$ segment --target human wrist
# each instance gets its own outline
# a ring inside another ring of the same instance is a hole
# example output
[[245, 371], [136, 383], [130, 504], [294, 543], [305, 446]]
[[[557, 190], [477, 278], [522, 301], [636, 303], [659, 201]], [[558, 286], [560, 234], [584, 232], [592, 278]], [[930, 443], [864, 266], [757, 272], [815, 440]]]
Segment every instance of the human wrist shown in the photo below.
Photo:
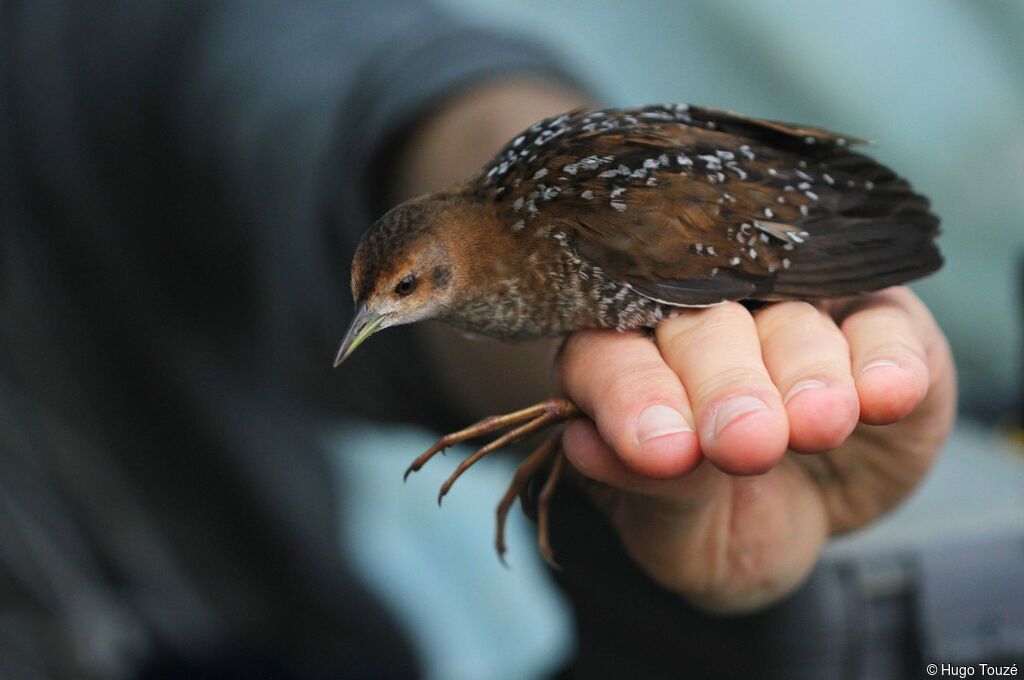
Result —
[[398, 148], [395, 169], [389, 180], [388, 201], [394, 203], [462, 181], [479, 169], [503, 144], [525, 128], [539, 120], [586, 104], [587, 100], [582, 94], [565, 85], [539, 80], [520, 78], [494, 81], [473, 86], [454, 95], [416, 124]]

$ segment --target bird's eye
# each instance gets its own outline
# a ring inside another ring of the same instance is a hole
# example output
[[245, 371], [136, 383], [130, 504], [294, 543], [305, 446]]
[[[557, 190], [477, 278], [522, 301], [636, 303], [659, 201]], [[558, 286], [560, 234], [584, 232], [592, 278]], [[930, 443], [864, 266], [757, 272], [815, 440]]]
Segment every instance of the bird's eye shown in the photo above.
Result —
[[398, 281], [400, 282], [396, 285], [395, 292], [401, 296], [407, 296], [415, 290], [417, 282], [415, 276], [409, 275]]

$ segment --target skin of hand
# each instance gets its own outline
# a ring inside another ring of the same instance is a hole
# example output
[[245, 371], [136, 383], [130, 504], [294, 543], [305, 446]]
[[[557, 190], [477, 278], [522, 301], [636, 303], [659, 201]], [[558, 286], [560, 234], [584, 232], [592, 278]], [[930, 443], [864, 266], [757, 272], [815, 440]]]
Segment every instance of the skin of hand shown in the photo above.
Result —
[[[906, 288], [893, 288], [879, 293], [818, 304], [785, 301], [752, 312], [735, 303], [684, 312], [661, 324], [652, 338], [640, 332], [584, 331], [571, 335], [558, 355], [556, 370], [559, 388], [589, 415], [568, 425], [562, 442], [571, 464], [583, 475], [592, 498], [606, 511], [631, 556], [657, 581], [701, 608], [718, 613], [737, 613], [765, 607], [797, 588], [813, 567], [828, 537], [870, 524], [908, 496], [931, 466], [955, 420], [955, 374], [947, 342], [924, 305]], [[587, 103], [579, 94], [540, 82], [508, 81], [472, 87], [423, 119], [403, 145], [393, 183], [395, 201], [443, 187], [472, 174], [504, 142], [539, 119]], [[547, 397], [556, 342], [509, 344], [470, 341], [441, 324], [422, 324], [415, 331], [431, 353], [447, 394], [471, 416], [508, 412]]]
[[705, 610], [732, 614], [765, 607], [794, 590], [812, 569], [828, 537], [857, 529], [885, 514], [910, 494], [931, 466], [954, 422], [956, 398], [955, 375], [948, 344], [926, 307], [905, 287], [814, 306], [804, 302], [782, 302], [751, 312], [735, 303], [685, 312], [659, 326], [654, 341], [640, 333], [585, 331], [570, 336], [558, 364], [564, 390], [592, 419], [571, 422], [564, 436], [565, 452], [572, 463], [588, 480], [592, 497], [607, 512], [630, 554], [655, 580]]

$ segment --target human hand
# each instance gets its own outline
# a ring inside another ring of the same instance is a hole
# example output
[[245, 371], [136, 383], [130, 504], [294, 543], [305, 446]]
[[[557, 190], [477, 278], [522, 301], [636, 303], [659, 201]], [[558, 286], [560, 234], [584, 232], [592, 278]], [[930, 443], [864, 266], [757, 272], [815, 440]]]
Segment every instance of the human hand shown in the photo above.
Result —
[[862, 527], [890, 510], [910, 493], [930, 467], [952, 426], [955, 412], [955, 375], [948, 344], [926, 308], [907, 288], [893, 288], [878, 293], [822, 303], [782, 302], [751, 313], [736, 303], [685, 312], [657, 327], [655, 343], [639, 332], [583, 331], [570, 336], [559, 359], [559, 375], [564, 391], [592, 418], [573, 421], [563, 434], [567, 459], [588, 479], [591, 496], [606, 511], [629, 553], [654, 579], [704, 609], [723, 613], [745, 611], [768, 605], [794, 590], [811, 571], [828, 537]]

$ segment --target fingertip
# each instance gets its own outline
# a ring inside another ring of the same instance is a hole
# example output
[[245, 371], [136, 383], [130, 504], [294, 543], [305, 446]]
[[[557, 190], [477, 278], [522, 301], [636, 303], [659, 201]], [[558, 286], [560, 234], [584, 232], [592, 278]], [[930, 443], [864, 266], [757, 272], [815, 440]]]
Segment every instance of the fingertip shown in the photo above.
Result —
[[[786, 451], [789, 437], [788, 423], [782, 408], [770, 407], [762, 401], [763, 407], [751, 408], [743, 402], [738, 406], [750, 409], [736, 415], [728, 410], [737, 408], [735, 398], [718, 406], [715, 413], [704, 419], [708, 422], [702, 430], [701, 447], [704, 454], [717, 467], [727, 473], [737, 475], [756, 475], [765, 473], [777, 464]], [[724, 416], [729, 422], [720, 422]]]
[[891, 424], [908, 416], [925, 398], [928, 386], [927, 369], [922, 362], [908, 359], [902, 362], [887, 360], [879, 360], [872, 362], [861, 370], [856, 381], [856, 387], [860, 403], [860, 420], [866, 424], [877, 425]]
[[859, 405], [856, 392], [852, 384], [830, 385], [817, 380], [818, 385], [795, 390], [786, 397], [786, 409], [790, 424], [789, 448], [801, 453], [818, 453], [832, 450], [840, 446], [851, 435], [857, 424], [859, 415]]
[[611, 454], [610, 450], [600, 437], [597, 432], [593, 422], [587, 419], [576, 419], [569, 422], [563, 431], [562, 442], [564, 452], [572, 465], [584, 476], [603, 481], [605, 476], [601, 471], [607, 466], [604, 462]]
[[616, 447], [620, 458], [633, 471], [644, 476], [660, 479], [672, 478], [686, 473], [699, 462], [699, 441], [681, 408], [663, 403], [653, 403], [643, 408], [636, 417], [631, 427], [622, 428], [631, 434], [630, 440]]
[[628, 485], [632, 483], [632, 473], [602, 438], [594, 423], [588, 419], [577, 419], [570, 422], [565, 428], [562, 441], [564, 453], [575, 469], [588, 478], [611, 485]]
[[585, 476], [611, 484], [621, 484], [624, 478], [638, 476], [650, 479], [669, 479], [685, 475], [700, 463], [701, 455], [698, 438], [692, 430], [688, 430], [651, 437], [636, 447], [624, 447], [618, 453], [605, 441], [592, 421], [579, 418], [568, 425], [563, 435], [563, 445], [570, 462]]
[[638, 450], [627, 449], [622, 452], [622, 460], [625, 465], [637, 474], [656, 479], [669, 479], [681, 476], [694, 468], [700, 462], [700, 449], [698, 437], [691, 429], [652, 437], [641, 443]]

